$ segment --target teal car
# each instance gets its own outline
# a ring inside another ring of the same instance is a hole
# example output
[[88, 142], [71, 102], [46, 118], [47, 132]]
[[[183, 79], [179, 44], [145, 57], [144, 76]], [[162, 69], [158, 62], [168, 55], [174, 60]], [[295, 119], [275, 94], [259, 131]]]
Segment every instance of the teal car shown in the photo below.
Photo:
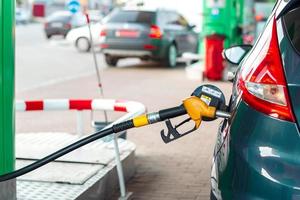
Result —
[[300, 0], [279, 0], [275, 5], [263, 31], [253, 47], [248, 51], [248, 46], [236, 46], [224, 51], [225, 58], [232, 63], [239, 65], [233, 83], [232, 95], [228, 109], [232, 114], [232, 118], [222, 122], [219, 128], [214, 154], [211, 175], [211, 199], [231, 200], [236, 199], [244, 200], [251, 199], [255, 200], [268, 199], [277, 200], [300, 199], [300, 76]]

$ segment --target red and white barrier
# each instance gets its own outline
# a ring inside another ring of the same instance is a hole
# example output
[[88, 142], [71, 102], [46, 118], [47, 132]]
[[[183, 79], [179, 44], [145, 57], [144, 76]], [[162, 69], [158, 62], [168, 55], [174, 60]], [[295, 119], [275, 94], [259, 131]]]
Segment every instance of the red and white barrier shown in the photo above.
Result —
[[[126, 114], [112, 123], [110, 126], [117, 123], [124, 121], [139, 115], [143, 114], [146, 110], [145, 106], [139, 102], [122, 100], [102, 99], [46, 99], [44, 100], [28, 100], [30, 101], [18, 100], [16, 102], [16, 111], [22, 112], [31, 111], [62, 111], [73, 110], [82, 111], [86, 110], [95, 111], [107, 111], [126, 112]], [[77, 130], [81, 135], [82, 129], [82, 124], [79, 117]]]
[[80, 100], [74, 99], [48, 99], [44, 100], [32, 100], [28, 101], [16, 100], [16, 111], [52, 111], [75, 110], [79, 110], [77, 111], [86, 110], [105, 110], [109, 111], [128, 112], [132, 112], [138, 110], [144, 110], [145, 112], [145, 107], [141, 103], [132, 101], [119, 100], [101, 99], [84, 99]]

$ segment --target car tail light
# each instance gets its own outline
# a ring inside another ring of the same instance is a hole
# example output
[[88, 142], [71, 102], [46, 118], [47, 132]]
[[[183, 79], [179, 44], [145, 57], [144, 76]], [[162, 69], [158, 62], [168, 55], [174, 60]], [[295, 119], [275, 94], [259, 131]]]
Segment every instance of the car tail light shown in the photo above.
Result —
[[149, 44], [147, 44], [142, 47], [146, 50], [155, 50], [157, 47], [153, 45]]
[[101, 37], [105, 37], [107, 35], [107, 31], [104, 29], [102, 29], [100, 33], [100, 34]]
[[151, 25], [150, 30], [150, 32], [149, 37], [153, 39], [161, 39], [162, 35], [162, 33], [159, 27], [155, 25]]
[[63, 26], [67, 29], [71, 29], [72, 27], [73, 26], [69, 23], [68, 23]]
[[109, 47], [109, 45], [107, 44], [100, 44], [100, 48], [104, 49]]
[[252, 107], [259, 111], [276, 118], [295, 122], [295, 119], [291, 107], [283, 67], [279, 50], [276, 26], [276, 20], [275, 20], [269, 22], [260, 40], [256, 46], [262, 49], [254, 49], [253, 51], [242, 67], [241, 71], [241, 75], [238, 81], [238, 87], [240, 90], [242, 95], [242, 99]]
[[45, 23], [44, 26], [44, 28], [48, 28], [49, 27], [49, 23]]
[[263, 14], [259, 14], [255, 16], [255, 18], [256, 22], [260, 22], [264, 20], [264, 18], [265, 18]]

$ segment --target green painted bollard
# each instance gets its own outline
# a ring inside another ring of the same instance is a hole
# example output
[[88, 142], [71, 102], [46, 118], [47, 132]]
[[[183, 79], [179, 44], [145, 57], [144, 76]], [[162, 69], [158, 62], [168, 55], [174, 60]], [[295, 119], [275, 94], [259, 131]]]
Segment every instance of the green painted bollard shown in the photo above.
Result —
[[[15, 1], [13, 0], [1, 0], [0, 3], [0, 57], [0, 103], [0, 174], [6, 173], [14, 170], [15, 161], [14, 148], [14, 137], [15, 131], [14, 118], [14, 69], [15, 65], [14, 61], [15, 57], [14, 48], [14, 35], [15, 35], [14, 31]], [[0, 199], [16, 199], [16, 187], [15, 180], [11, 180], [0, 184]]]

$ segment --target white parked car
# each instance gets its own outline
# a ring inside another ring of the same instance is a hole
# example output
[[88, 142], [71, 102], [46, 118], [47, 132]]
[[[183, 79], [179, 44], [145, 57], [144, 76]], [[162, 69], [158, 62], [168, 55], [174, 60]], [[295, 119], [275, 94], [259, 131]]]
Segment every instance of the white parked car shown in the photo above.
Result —
[[20, 8], [16, 7], [15, 14], [16, 25], [17, 24], [26, 24], [30, 22], [30, 12], [27, 10], [23, 8]]
[[[87, 52], [89, 51], [91, 47], [91, 43], [89, 30], [87, 25], [81, 27], [70, 30], [66, 37], [67, 41], [74, 44], [78, 51], [83, 52]], [[95, 47], [99, 46], [100, 42], [100, 36], [101, 28], [102, 26], [100, 22], [96, 23], [91, 23], [91, 29], [93, 40], [93, 44]]]
[[96, 22], [94, 23], [99, 22], [103, 19], [103, 16], [99, 10], [88, 10], [89, 15], [91, 23], [92, 22]]

